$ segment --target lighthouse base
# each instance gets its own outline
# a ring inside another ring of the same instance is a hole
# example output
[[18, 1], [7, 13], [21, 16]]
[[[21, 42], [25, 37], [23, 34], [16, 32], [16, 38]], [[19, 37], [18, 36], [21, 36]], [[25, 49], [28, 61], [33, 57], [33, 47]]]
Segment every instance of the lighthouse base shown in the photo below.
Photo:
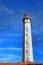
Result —
[[39, 63], [27, 62], [19, 62], [17, 63], [0, 63], [0, 65], [43, 65], [43, 63]]

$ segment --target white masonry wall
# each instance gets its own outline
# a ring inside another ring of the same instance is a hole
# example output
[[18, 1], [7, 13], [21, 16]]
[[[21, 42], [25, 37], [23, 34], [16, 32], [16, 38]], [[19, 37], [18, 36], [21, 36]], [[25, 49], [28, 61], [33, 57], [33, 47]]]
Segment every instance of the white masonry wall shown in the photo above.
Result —
[[24, 51], [24, 62], [33, 62], [33, 54], [32, 47], [32, 43], [31, 30], [30, 23], [30, 19], [25, 19], [24, 24], [25, 28], [24, 32], [25, 34], [24, 39], [25, 37], [24, 42], [25, 47], [24, 45], [25, 49], [24, 47], [25, 50]]

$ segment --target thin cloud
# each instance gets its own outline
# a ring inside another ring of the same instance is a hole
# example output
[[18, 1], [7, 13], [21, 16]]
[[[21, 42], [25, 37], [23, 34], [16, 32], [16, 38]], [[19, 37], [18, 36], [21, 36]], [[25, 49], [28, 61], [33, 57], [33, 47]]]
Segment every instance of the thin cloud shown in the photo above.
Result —
[[10, 14], [14, 14], [14, 11], [13, 10], [3, 6], [0, 6], [0, 12], [6, 12]]
[[21, 36], [21, 33], [4, 33], [3, 36], [8, 36], [13, 37], [17, 36], [15, 37]]
[[0, 61], [5, 62], [9, 61], [7, 60], [17, 59], [21, 59], [21, 56], [15, 55], [8, 55], [6, 58], [5, 54], [3, 58], [0, 58]]
[[21, 51], [23, 49], [21, 48], [12, 47], [6, 48], [2, 48], [1, 46], [0, 50], [12, 50]]
[[7, 60], [10, 60], [14, 58], [15, 60], [16, 58], [20, 59], [22, 58], [17, 56], [16, 57], [12, 57], [0, 58], [0, 61], [4, 61], [2, 62], [6, 61], [7, 63]]
[[6, 41], [8, 39], [0, 39], [0, 43], [2, 41]]

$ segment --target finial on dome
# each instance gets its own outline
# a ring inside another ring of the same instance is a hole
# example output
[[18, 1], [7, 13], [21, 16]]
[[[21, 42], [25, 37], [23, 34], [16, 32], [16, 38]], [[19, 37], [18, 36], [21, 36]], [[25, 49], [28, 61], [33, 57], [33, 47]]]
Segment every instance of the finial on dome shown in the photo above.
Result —
[[29, 18], [30, 17], [29, 14], [25, 14], [25, 18]]

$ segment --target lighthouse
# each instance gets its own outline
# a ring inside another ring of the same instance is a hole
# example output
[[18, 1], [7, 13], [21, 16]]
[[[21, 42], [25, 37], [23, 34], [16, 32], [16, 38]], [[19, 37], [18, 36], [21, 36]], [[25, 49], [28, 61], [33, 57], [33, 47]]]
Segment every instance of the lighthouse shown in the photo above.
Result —
[[32, 46], [32, 42], [31, 29], [31, 19], [29, 15], [27, 14], [26, 13], [23, 19], [23, 52], [22, 61], [25, 62], [33, 62], [33, 53]]

